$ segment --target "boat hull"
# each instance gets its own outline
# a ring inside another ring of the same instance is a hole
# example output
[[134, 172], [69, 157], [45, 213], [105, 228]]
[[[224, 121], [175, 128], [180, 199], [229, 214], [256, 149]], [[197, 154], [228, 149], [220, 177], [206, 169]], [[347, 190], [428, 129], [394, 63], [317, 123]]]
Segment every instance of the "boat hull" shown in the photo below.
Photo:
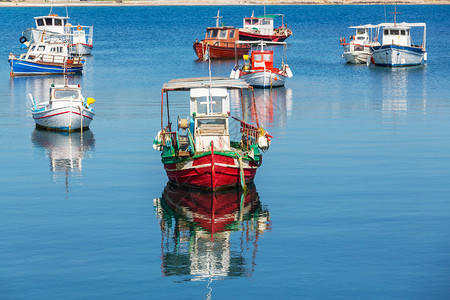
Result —
[[267, 71], [258, 71], [256, 72], [242, 73], [240, 78], [244, 80], [249, 84], [254, 87], [265, 88], [275, 87], [279, 87], [284, 86], [287, 76], [283, 74], [279, 74]]
[[[68, 132], [80, 130], [82, 127], [87, 129], [93, 119], [94, 115], [92, 111], [85, 108], [82, 109], [79, 106], [66, 106], [52, 109], [36, 110], [31, 111], [32, 116], [36, 124], [36, 127], [43, 128], [51, 130], [60, 131], [66, 131]], [[81, 109], [83, 114], [81, 116]]]
[[91, 55], [92, 49], [93, 49], [93, 45], [78, 43], [79, 44], [74, 44], [69, 47], [69, 53], [73, 55]]
[[62, 74], [66, 73], [71, 74], [77, 73], [81, 73], [83, 69], [83, 64], [71, 65], [65, 67], [63, 63], [55, 63], [35, 62], [31, 62], [23, 60], [17, 59], [10, 59], [11, 73], [12, 76], [42, 75]]
[[[239, 158], [231, 157], [214, 151], [214, 155], [208, 154], [182, 162], [176, 163], [164, 163], [165, 170], [170, 181], [179, 185], [194, 187], [206, 190], [217, 190], [241, 186], [241, 171]], [[250, 161], [242, 159], [242, 167], [245, 183], [251, 183], [255, 176], [258, 166], [254, 163]]]
[[239, 38], [240, 40], [255, 41], [265, 40], [266, 41], [273, 41], [282, 42], [290, 36], [290, 34], [285, 34], [281, 35], [277, 34], [269, 35], [264, 35], [256, 33], [249, 32], [244, 30], [239, 30]]
[[426, 51], [419, 47], [413, 47], [393, 45], [383, 45], [381, 46], [373, 47], [372, 58], [373, 56], [373, 63], [378, 66], [392, 67], [405, 66], [409, 66], [420, 65], [424, 60], [424, 56]]
[[346, 61], [346, 63], [353, 64], [366, 64], [368, 60], [371, 56], [372, 55], [372, 51], [371, 46], [378, 45], [379, 47], [380, 43], [364, 44], [355, 44], [352, 42], [350, 43], [341, 43], [344, 49], [344, 52], [342, 56]]
[[238, 57], [241, 58], [248, 53], [251, 47], [250, 45], [240, 45], [235, 52], [235, 47], [226, 47], [210, 45], [207, 45], [201, 42], [194, 42], [193, 48], [198, 58], [201, 60], [207, 59], [206, 54], [208, 47], [209, 55], [210, 59], [232, 58], [236, 58], [236, 51]]

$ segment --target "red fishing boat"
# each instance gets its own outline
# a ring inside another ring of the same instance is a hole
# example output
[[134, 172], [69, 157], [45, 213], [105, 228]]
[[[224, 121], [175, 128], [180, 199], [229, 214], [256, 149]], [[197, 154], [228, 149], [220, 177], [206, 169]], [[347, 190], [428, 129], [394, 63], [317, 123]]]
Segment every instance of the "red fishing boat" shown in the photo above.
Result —
[[[214, 78], [196, 78], [172, 80], [163, 85], [161, 104], [161, 128], [154, 140], [154, 148], [162, 152], [161, 156], [164, 168], [170, 181], [182, 185], [192, 186], [208, 190], [215, 190], [239, 186], [245, 188], [247, 184], [253, 181], [257, 168], [262, 164], [262, 156], [260, 150], [264, 151], [269, 148], [271, 136], [264, 129], [260, 127], [258, 121], [256, 127], [235, 118], [240, 124], [241, 141], [231, 141], [229, 128], [230, 114], [230, 103], [228, 91], [232, 89], [245, 89], [253, 91], [252, 87], [242, 80], [216, 77]], [[167, 112], [168, 125], [164, 128], [163, 121], [164, 93], [165, 94], [168, 108], [168, 91], [190, 91], [190, 113], [188, 118], [184, 119], [178, 118], [177, 129], [172, 129], [169, 110]]]
[[[290, 36], [292, 35], [292, 32], [283, 21], [284, 15], [280, 14], [274, 14], [255, 17], [252, 11], [252, 16], [244, 18], [243, 23], [243, 28], [239, 28], [239, 35], [241, 40], [248, 40], [255, 41], [262, 40], [269, 41], [282, 42]], [[279, 28], [274, 28], [274, 18], [282, 17], [282, 24]]]
[[220, 18], [219, 14], [215, 17], [216, 21], [216, 27], [208, 27], [206, 30], [205, 39], [200, 42], [196, 40], [193, 45], [194, 50], [200, 60], [206, 60], [209, 58], [213, 59], [228, 58], [234, 58], [237, 54], [240, 58], [250, 50], [251, 46], [246, 44], [235, 44], [235, 42], [239, 40], [239, 30], [230, 26], [219, 26], [219, 20]]

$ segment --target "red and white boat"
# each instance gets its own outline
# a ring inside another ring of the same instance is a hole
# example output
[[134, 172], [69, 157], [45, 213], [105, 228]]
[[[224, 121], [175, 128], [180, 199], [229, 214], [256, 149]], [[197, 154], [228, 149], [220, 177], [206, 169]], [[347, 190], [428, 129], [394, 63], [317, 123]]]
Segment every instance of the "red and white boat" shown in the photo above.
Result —
[[236, 41], [239, 41], [239, 30], [230, 26], [219, 26], [219, 19], [220, 21], [219, 11], [217, 16], [215, 17], [216, 21], [216, 27], [208, 27], [206, 30], [205, 39], [200, 42], [197, 39], [193, 44], [193, 48], [200, 60], [227, 58], [234, 58], [237, 54], [240, 58], [250, 50], [251, 46], [247, 44], [235, 44]]
[[[260, 127], [251, 125], [239, 120], [242, 134], [240, 141], [231, 141], [229, 128], [230, 114], [230, 102], [228, 90], [233, 89], [246, 89], [252, 91], [252, 87], [242, 80], [214, 77], [212, 78], [201, 78], [179, 79], [170, 81], [163, 85], [161, 105], [161, 128], [154, 140], [154, 148], [162, 152], [161, 156], [164, 168], [170, 181], [182, 185], [191, 186], [208, 190], [215, 190], [239, 186], [245, 187], [249, 183], [253, 181], [257, 169], [262, 163], [261, 152], [269, 148], [271, 136]], [[163, 125], [164, 94], [165, 94], [168, 108], [168, 91], [190, 91], [190, 115], [185, 119], [178, 118], [177, 129], [172, 129], [169, 110], [167, 112], [167, 127]]]
[[[271, 41], [282, 42], [294, 33], [290, 30], [284, 22], [284, 15], [280, 14], [273, 14], [255, 17], [253, 11], [251, 17], [245, 17], [243, 20], [243, 28], [239, 28], [239, 35], [241, 40], [248, 40], [252, 41], [259, 40]], [[274, 28], [274, 18], [282, 17], [282, 24], [279, 28]]]
[[251, 57], [244, 55], [244, 61], [242, 66], [237, 65], [232, 71], [229, 78], [240, 78], [244, 80], [253, 87], [268, 88], [284, 86], [286, 79], [293, 76], [292, 72], [289, 67], [284, 61], [284, 53], [282, 59], [281, 68], [274, 67], [274, 55], [273, 50], [268, 50], [267, 45], [272, 44], [278, 45], [279, 44], [286, 46], [286, 43], [282, 42], [268, 42], [261, 41], [257, 42], [249, 42], [257, 45], [256, 49], [251, 51]]

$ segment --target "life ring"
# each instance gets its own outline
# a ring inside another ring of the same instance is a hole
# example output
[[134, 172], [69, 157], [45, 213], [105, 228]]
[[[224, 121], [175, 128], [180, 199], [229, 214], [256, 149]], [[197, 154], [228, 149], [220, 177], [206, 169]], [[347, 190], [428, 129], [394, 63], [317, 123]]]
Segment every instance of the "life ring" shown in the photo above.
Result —
[[78, 25], [77, 28], [77, 30], [82, 30], [82, 26], [80, 25]]
[[20, 43], [23, 43], [27, 42], [27, 38], [25, 36], [21, 36], [23, 37], [19, 37], [21, 38], [19, 39]]

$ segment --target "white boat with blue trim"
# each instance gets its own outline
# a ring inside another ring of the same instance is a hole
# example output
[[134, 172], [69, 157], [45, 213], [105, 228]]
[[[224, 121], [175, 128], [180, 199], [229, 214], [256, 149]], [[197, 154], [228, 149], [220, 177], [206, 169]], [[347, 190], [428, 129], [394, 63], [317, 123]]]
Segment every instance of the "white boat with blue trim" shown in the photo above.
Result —
[[34, 17], [36, 28], [29, 28], [22, 32], [22, 35], [19, 40], [23, 44], [27, 47], [35, 43], [54, 38], [58, 38], [68, 43], [70, 47], [69, 52], [75, 55], [90, 55], [93, 47], [93, 26], [79, 25], [73, 25], [69, 23], [69, 16], [60, 16], [50, 11], [49, 15]]
[[[426, 23], [406, 23], [404, 22], [399, 24], [395, 23], [383, 23], [378, 25], [382, 30], [382, 44], [379, 46], [372, 46], [372, 57], [371, 62], [377, 66], [391, 67], [412, 66], [421, 64], [427, 60], [426, 41]], [[411, 27], [423, 27], [423, 36], [421, 44], [414, 44], [411, 37]]]
[[93, 119], [95, 114], [91, 105], [96, 101], [92, 98], [83, 98], [80, 85], [52, 85], [50, 88], [50, 100], [38, 104], [31, 94], [29, 94], [32, 104], [31, 114], [36, 124], [36, 127], [51, 130], [71, 132], [81, 130], [88, 129], [90, 124]]
[[18, 57], [11, 53], [8, 60], [11, 68], [10, 77], [18, 76], [39, 75], [68, 74], [81, 73], [83, 69], [84, 59], [79, 56], [73, 56], [68, 53], [68, 44], [58, 39], [48, 40], [45, 42], [40, 42], [30, 45], [27, 53], [22, 54]]

